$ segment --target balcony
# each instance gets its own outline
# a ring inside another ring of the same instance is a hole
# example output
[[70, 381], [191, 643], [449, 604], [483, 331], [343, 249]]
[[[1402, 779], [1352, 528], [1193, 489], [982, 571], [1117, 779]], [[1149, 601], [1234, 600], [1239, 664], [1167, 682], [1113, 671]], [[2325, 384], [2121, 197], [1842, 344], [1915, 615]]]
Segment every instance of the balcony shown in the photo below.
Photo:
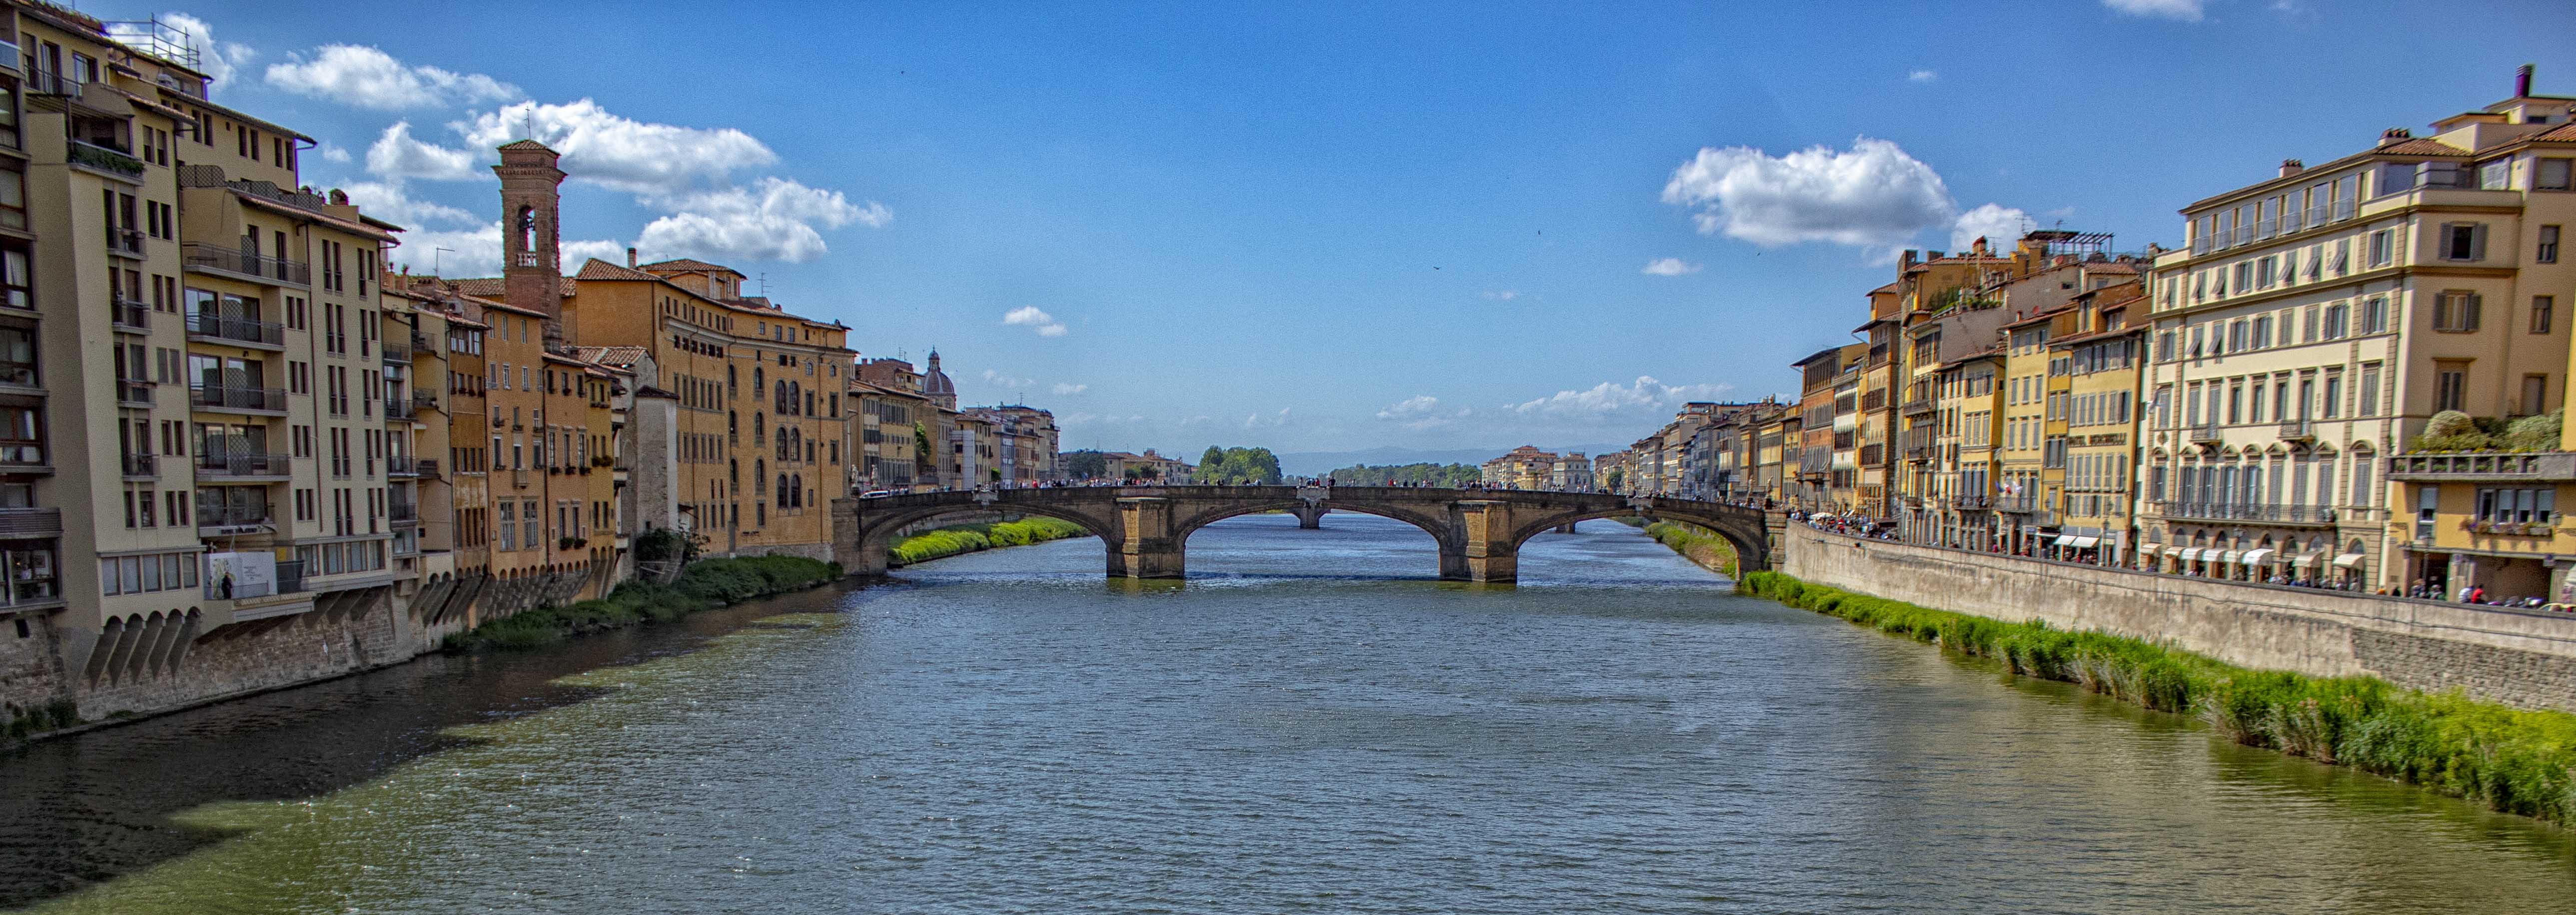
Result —
[[2316, 439], [2309, 420], [2302, 419], [2277, 423], [2276, 434], [2282, 441], [2301, 443], [2312, 443]]
[[439, 400], [436, 392], [415, 390], [411, 396], [412, 407], [416, 411], [434, 411], [438, 408]]
[[386, 458], [386, 473], [387, 477], [414, 478], [420, 476], [420, 461], [411, 455], [393, 455]]
[[1917, 397], [1904, 401], [1900, 412], [1908, 416], [1924, 414], [1932, 412], [1935, 407], [1935, 401], [1928, 397]]
[[133, 379], [118, 379], [115, 385], [119, 402], [121, 406], [152, 407], [155, 403], [154, 391], [156, 386], [151, 382]]
[[416, 467], [415, 476], [426, 479], [435, 479], [440, 477], [440, 464], [436, 459], [422, 458], [416, 460]]
[[112, 329], [119, 332], [138, 333], [148, 333], [150, 309], [146, 304], [138, 301], [119, 300], [110, 302], [111, 321]]
[[274, 578], [272, 582], [252, 584], [233, 580], [209, 577], [203, 582], [207, 599], [226, 600], [263, 597], [275, 595], [303, 593], [307, 588], [302, 560], [277, 561], [274, 565]]
[[2195, 444], [2209, 445], [2214, 446], [2223, 442], [2220, 425], [2214, 422], [2200, 425], [2189, 430], [2190, 441]]
[[389, 421], [409, 422], [412, 411], [411, 403], [408, 398], [400, 396], [386, 396], [383, 402], [385, 418]]
[[27, 538], [60, 537], [62, 533], [61, 510], [57, 508], [0, 508], [0, 538], [20, 539]]
[[190, 339], [230, 344], [283, 350], [283, 326], [276, 322], [222, 316], [217, 314], [200, 313], [187, 316], [187, 332]]
[[1991, 507], [1993, 503], [1991, 497], [1983, 495], [1967, 495], [1957, 497], [1951, 500], [1953, 507], [1962, 510], [1983, 510]]
[[2576, 481], [2576, 452], [2539, 452], [2535, 453], [2477, 453], [2393, 455], [2387, 459], [2387, 477], [2392, 480], [2426, 482], [2480, 482], [2519, 483]]
[[2294, 505], [2258, 505], [2168, 501], [2158, 503], [2160, 512], [2171, 519], [2226, 522], [2245, 521], [2292, 525], [2330, 526], [2337, 521], [2336, 510], [2330, 507]]
[[391, 526], [396, 529], [415, 528], [421, 524], [417, 504], [391, 501], [388, 505], [388, 518]]
[[106, 231], [106, 239], [108, 252], [113, 255], [139, 259], [144, 257], [144, 235], [141, 231], [129, 228], [119, 228], [111, 226]]
[[391, 364], [410, 364], [413, 360], [413, 347], [407, 342], [387, 339], [379, 342], [382, 361]]
[[190, 243], [181, 245], [183, 261], [188, 269], [218, 273], [265, 284], [310, 287], [310, 271], [308, 263], [260, 255], [256, 252], [210, 244]]
[[143, 480], [158, 477], [157, 456], [145, 454], [127, 454], [122, 456], [120, 461], [123, 477], [129, 480]]
[[200, 478], [238, 479], [287, 479], [291, 474], [291, 457], [286, 454], [227, 452], [202, 456], [196, 464]]
[[203, 534], [243, 533], [264, 531], [272, 526], [270, 508], [265, 504], [250, 504], [230, 505], [218, 502], [200, 501], [197, 506], [197, 524]]
[[239, 411], [282, 415], [288, 410], [286, 392], [280, 388], [265, 388], [191, 385], [191, 407], [198, 409]]
[[416, 352], [426, 352], [435, 354], [426, 337], [417, 331], [409, 333], [409, 347]]
[[[67, 141], [66, 159], [69, 164], [131, 181], [140, 179], [144, 172], [144, 163], [126, 152], [109, 147], [73, 139]], [[137, 239], [135, 246], [136, 256], [140, 256], [140, 233], [134, 233]]]

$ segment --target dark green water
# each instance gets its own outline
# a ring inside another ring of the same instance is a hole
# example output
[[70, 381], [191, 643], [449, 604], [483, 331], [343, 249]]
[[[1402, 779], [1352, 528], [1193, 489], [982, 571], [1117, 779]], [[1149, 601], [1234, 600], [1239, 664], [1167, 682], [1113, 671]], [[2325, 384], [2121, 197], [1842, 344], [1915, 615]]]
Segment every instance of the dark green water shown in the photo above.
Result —
[[1187, 583], [1106, 584], [1097, 541], [1070, 541], [941, 560], [881, 589], [811, 592], [532, 656], [443, 659], [34, 746], [0, 762], [0, 903], [75, 912], [1840, 912], [2531, 912], [2576, 910], [2576, 848], [2563, 833], [2380, 780], [2229, 745], [2198, 726], [2026, 680], [1818, 616], [1743, 597], [1628, 528], [1601, 521], [1532, 542], [1516, 589], [1438, 583], [1429, 539], [1398, 523], [1334, 514], [1319, 533], [1280, 515], [1235, 519], [1193, 537]]

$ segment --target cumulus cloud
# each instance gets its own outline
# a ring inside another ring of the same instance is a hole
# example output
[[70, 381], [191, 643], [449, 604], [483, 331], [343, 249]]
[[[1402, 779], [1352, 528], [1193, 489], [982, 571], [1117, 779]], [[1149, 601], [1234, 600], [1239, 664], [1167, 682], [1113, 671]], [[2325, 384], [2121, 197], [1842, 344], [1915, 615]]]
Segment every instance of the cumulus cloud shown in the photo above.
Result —
[[2016, 240], [2033, 224], [2028, 214], [2021, 210], [1989, 203], [1963, 213], [1954, 221], [1951, 233], [1951, 247], [1955, 250], [1967, 250], [1977, 238], [1985, 238], [1996, 248], [2007, 247]]
[[1602, 417], [1636, 410], [1668, 408], [1689, 401], [1715, 398], [1732, 388], [1729, 384], [1667, 385], [1650, 376], [1641, 376], [1627, 386], [1606, 381], [1588, 389], [1572, 389], [1508, 406], [1513, 412], [1527, 416], [1574, 418]]
[[325, 160], [337, 164], [346, 164], [352, 161], [352, 155], [346, 148], [327, 142], [318, 144], [318, 151]]
[[1407, 429], [1420, 430], [1449, 425], [1472, 414], [1472, 408], [1461, 407], [1454, 410], [1443, 408], [1436, 396], [1418, 395], [1385, 407], [1376, 413], [1376, 418], [1400, 423]]
[[1057, 383], [1050, 388], [1053, 394], [1062, 396], [1077, 395], [1087, 391], [1087, 384]]
[[638, 245], [663, 253], [683, 253], [723, 258], [780, 260], [793, 263], [807, 261], [828, 252], [818, 226], [835, 229], [855, 222], [879, 228], [892, 220], [889, 210], [872, 200], [863, 207], [853, 204], [840, 192], [810, 187], [791, 180], [772, 177], [762, 179], [751, 186], [673, 196], [647, 198], [646, 202], [672, 212], [645, 226]]
[[1919, 69], [1910, 72], [1907, 76], [1908, 81], [1919, 83], [1929, 83], [1938, 80], [1938, 72], [1930, 69]]
[[1288, 423], [1292, 408], [1282, 408], [1275, 414], [1266, 416], [1262, 414], [1254, 414], [1248, 415], [1243, 427], [1247, 429], [1282, 426]]
[[[502, 270], [503, 226], [495, 220], [473, 228], [450, 230], [412, 230], [404, 232], [402, 244], [387, 254], [390, 264], [418, 273], [438, 273], [452, 277], [497, 276]], [[561, 243], [562, 265], [573, 270], [592, 257], [622, 263], [624, 243], [612, 240], [566, 240]]]
[[982, 373], [983, 380], [1005, 387], [1024, 388], [1036, 384], [1036, 379], [1022, 378], [1016, 377], [990, 369], [986, 369]]
[[546, 104], [530, 101], [508, 105], [449, 125], [473, 147], [484, 150], [521, 139], [536, 139], [562, 154], [563, 167], [575, 179], [639, 193], [683, 194], [702, 180], [721, 180], [736, 170], [767, 167], [779, 161], [774, 151], [748, 133], [734, 128], [696, 128], [638, 121], [608, 112], [590, 98], [564, 104]]
[[1668, 257], [1650, 261], [1642, 270], [1644, 274], [1660, 276], [1679, 276], [1699, 272], [1703, 267], [1699, 264], [1686, 262], [1678, 258]]
[[1775, 157], [1750, 147], [1706, 148], [1674, 171], [1662, 193], [1663, 202], [1696, 209], [1693, 218], [1702, 234], [1720, 234], [1765, 246], [1823, 241], [1858, 247], [1884, 255], [1928, 229], [1947, 228], [1971, 238], [1984, 233], [2000, 244], [2017, 239], [2022, 212], [1990, 203], [1963, 213], [1937, 172], [1890, 141], [1859, 137], [1848, 151], [1819, 146]]
[[2121, 13], [2145, 17], [2164, 18], [2192, 22], [2202, 21], [2205, 13], [2205, 0], [2102, 0], [2104, 6]]
[[1488, 290], [1478, 294], [1481, 298], [1498, 301], [1509, 301], [1517, 298], [1522, 294], [1515, 290]]
[[358, 182], [342, 187], [366, 214], [414, 229], [440, 225], [471, 226], [478, 222], [477, 215], [459, 208], [413, 198], [400, 182]]
[[412, 138], [410, 122], [398, 121], [387, 128], [367, 152], [366, 167], [368, 172], [389, 180], [419, 179], [432, 180], [469, 180], [491, 177], [491, 173], [478, 164], [475, 153], [470, 150], [449, 148]]
[[121, 22], [107, 24], [109, 35], [122, 42], [147, 45], [155, 41], [176, 40], [184, 34], [185, 44], [197, 52], [199, 64], [196, 68], [207, 75], [213, 89], [226, 88], [236, 73], [257, 57], [257, 52], [246, 44], [217, 42], [212, 25], [188, 13], [166, 12], [156, 16], [160, 23], [178, 29], [177, 33], [153, 30], [149, 23]]
[[1694, 219], [1703, 234], [1721, 234], [1768, 247], [1821, 240], [1856, 246], [1891, 247], [1932, 226], [1948, 223], [1956, 209], [1941, 178], [1927, 165], [1911, 157], [1893, 142], [1862, 137], [1848, 151], [1819, 146], [1775, 157], [1750, 147], [1705, 148], [1673, 172], [1661, 196], [1664, 203], [1696, 208]]
[[1034, 306], [1024, 306], [1006, 313], [1003, 320], [1004, 324], [1014, 326], [1031, 326], [1039, 336], [1053, 337], [1066, 335], [1068, 327], [1046, 312]]
[[342, 44], [324, 45], [309, 56], [298, 54], [268, 68], [265, 75], [268, 84], [295, 94], [325, 99], [360, 108], [387, 111], [513, 100], [523, 95], [517, 87], [480, 74], [462, 74], [435, 67], [406, 65], [377, 47]]

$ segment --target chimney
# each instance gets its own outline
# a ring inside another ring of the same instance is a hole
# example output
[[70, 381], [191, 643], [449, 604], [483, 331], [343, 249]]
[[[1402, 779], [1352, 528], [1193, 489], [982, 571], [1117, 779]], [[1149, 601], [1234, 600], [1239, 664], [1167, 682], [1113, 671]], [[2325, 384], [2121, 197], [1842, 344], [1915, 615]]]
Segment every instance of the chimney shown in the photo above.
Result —
[[2412, 135], [2409, 129], [2401, 127], [2395, 127], [2385, 130], [2379, 143], [2379, 147], [2386, 147], [2410, 139]]
[[2523, 98], [2531, 96], [2532, 82], [2535, 70], [2534, 65], [2527, 63], [2518, 68], [2516, 72], [2516, 81], [2515, 98]]
[[628, 268], [634, 268], [638, 265], [637, 248], [631, 246], [626, 249], [626, 260]]
[[1906, 249], [1901, 252], [1899, 263], [1900, 269], [1911, 266], [1915, 263], [1917, 256], [1917, 251], [1912, 249]]
[[329, 192], [329, 204], [343, 206], [348, 205], [349, 200], [348, 196], [344, 190], [335, 188]]
[[2279, 171], [2279, 177], [2290, 177], [2301, 173], [2305, 170], [2302, 160], [2296, 159], [2283, 159]]

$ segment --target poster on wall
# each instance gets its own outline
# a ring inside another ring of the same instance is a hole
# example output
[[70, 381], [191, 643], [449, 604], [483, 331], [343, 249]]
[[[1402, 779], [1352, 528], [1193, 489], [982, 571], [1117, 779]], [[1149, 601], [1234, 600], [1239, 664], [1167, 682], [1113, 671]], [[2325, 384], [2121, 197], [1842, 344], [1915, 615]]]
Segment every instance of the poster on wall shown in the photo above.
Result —
[[265, 552], [211, 552], [204, 554], [204, 579], [211, 594], [220, 599], [265, 596], [275, 593], [275, 559], [273, 554]]

